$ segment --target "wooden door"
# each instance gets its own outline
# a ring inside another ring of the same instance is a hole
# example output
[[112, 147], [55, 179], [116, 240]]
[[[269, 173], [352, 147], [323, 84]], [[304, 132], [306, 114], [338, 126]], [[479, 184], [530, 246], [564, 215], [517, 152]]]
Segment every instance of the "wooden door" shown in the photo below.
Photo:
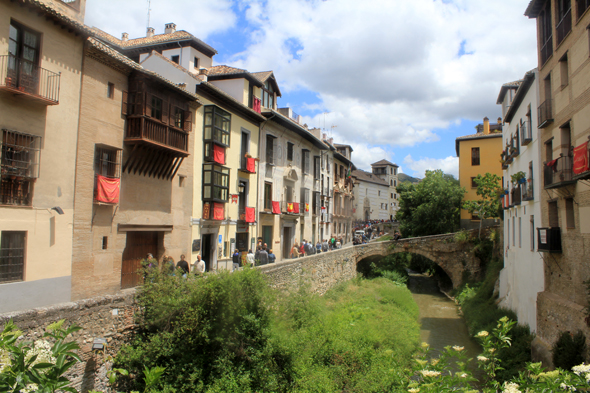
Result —
[[156, 259], [158, 255], [158, 232], [127, 232], [126, 246], [123, 254], [121, 276], [121, 289], [134, 287], [142, 283], [143, 277], [139, 272], [141, 268], [141, 260], [145, 258], [148, 253], [151, 253]]

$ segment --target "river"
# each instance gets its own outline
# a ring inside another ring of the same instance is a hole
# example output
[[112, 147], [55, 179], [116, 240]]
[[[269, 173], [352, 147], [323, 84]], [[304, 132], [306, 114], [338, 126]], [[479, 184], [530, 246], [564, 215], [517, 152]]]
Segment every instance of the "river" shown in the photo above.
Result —
[[474, 358], [481, 353], [481, 348], [469, 335], [466, 324], [460, 316], [457, 307], [455, 303], [440, 292], [437, 282], [434, 278], [421, 274], [410, 272], [410, 275], [408, 287], [412, 293], [414, 300], [418, 304], [420, 312], [419, 315], [421, 327], [421, 341], [429, 344], [435, 356], [439, 354], [445, 346], [452, 345], [464, 346], [470, 358]]

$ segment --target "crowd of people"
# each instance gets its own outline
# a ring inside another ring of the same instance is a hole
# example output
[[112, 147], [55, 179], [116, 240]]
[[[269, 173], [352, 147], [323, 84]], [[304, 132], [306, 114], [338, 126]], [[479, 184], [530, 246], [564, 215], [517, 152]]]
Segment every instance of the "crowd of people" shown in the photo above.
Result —
[[319, 241], [319, 239], [315, 245], [311, 242], [304, 239], [300, 246], [296, 240], [290, 251], [290, 258], [297, 258], [306, 256], [313, 255], [338, 249], [342, 248], [343, 242], [342, 237], [331, 237], [329, 240], [324, 238], [322, 242]]

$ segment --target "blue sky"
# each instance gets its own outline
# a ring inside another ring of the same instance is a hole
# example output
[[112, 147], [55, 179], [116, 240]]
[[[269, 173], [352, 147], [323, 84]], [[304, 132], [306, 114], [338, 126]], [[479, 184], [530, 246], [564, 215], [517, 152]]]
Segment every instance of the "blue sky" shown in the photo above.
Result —
[[[455, 154], [455, 137], [473, 133], [475, 126], [486, 116], [494, 122], [501, 114], [496, 99], [502, 83], [519, 79], [537, 64], [535, 22], [523, 16], [529, 0], [371, 0], [364, 2], [347, 0], [151, 0], [151, 26], [163, 34], [164, 23], [175, 22], [179, 30], [189, 31], [218, 50], [213, 63], [236, 66], [253, 72], [274, 70], [284, 96], [277, 101], [280, 107], [290, 106], [308, 125], [323, 128], [338, 142], [353, 145], [353, 160], [358, 167], [368, 170], [370, 163], [384, 158], [396, 163], [408, 174], [421, 177], [426, 169], [440, 169], [457, 176], [458, 169]], [[117, 37], [127, 31], [132, 38], [144, 36], [147, 23], [147, 0], [87, 0], [86, 23], [100, 28]]]

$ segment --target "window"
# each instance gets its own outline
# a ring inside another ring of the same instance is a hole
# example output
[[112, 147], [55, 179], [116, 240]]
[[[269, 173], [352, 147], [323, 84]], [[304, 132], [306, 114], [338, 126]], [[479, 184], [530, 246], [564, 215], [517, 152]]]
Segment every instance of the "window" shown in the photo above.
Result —
[[153, 95], [151, 97], [151, 111], [150, 116], [159, 120], [162, 120], [162, 109], [163, 103], [162, 99]]
[[516, 244], [516, 217], [512, 217], [512, 244], [515, 248]]
[[541, 59], [540, 63], [544, 64], [553, 53], [552, 32], [552, 24], [551, 5], [551, 1], [547, 1], [544, 8], [540, 13], [538, 19], [539, 32], [540, 38], [538, 45], [540, 48], [541, 55]]
[[394, 180], [394, 187], [397, 187], [397, 182], [398, 181]]
[[397, 195], [398, 194], [394, 193], [394, 199], [397, 199]]
[[390, 180], [390, 186], [393, 186], [393, 180]]
[[548, 202], [549, 225], [551, 228], [559, 227], [559, 225], [558, 208], [557, 201], [550, 201], [552, 202]]
[[480, 151], [479, 147], [475, 147], [471, 149], [472, 155], [471, 153], [472, 166], [475, 166], [480, 165]]
[[266, 139], [266, 162], [269, 164], [274, 165], [275, 163], [274, 149], [275, 137], [267, 134]]
[[272, 209], [272, 183], [266, 182], [265, 181], [264, 190], [264, 210], [267, 211], [271, 211]]
[[545, 143], [545, 156], [546, 161], [551, 161], [553, 158], [553, 152], [552, 139]]
[[477, 178], [475, 177], [471, 177], [471, 188], [477, 188], [477, 184], [475, 180]]
[[229, 168], [217, 165], [209, 164], [203, 164], [203, 200], [208, 201], [227, 202], [229, 195], [229, 175], [230, 171]]
[[262, 89], [262, 106], [273, 109], [274, 107], [274, 90], [270, 82], [270, 80], [267, 80], [264, 85]]
[[121, 164], [122, 150], [100, 145], [95, 146], [95, 174], [111, 178], [120, 178], [121, 172]]
[[476, 214], [471, 214], [471, 220], [474, 221], [479, 221], [480, 219], [478, 215]]
[[5, 282], [24, 281], [24, 268], [25, 254], [26, 232], [6, 231], [2, 231], [0, 237], [0, 282], [5, 283]]
[[111, 99], [114, 99], [114, 95], [115, 89], [114, 83], [108, 82], [107, 87], [107, 97]]
[[287, 142], [287, 160], [289, 161], [293, 161], [293, 150], [294, 144], [289, 142]]
[[523, 247], [522, 246], [522, 217], [519, 217], [518, 220], [518, 230], [519, 248]]
[[179, 187], [181, 188], [185, 187], [186, 181], [187, 176], [185, 175], [180, 175], [178, 176], [179, 180]]
[[242, 131], [241, 134], [241, 142], [240, 163], [240, 169], [245, 170], [247, 169], [247, 154], [249, 153], [250, 135], [248, 132]]
[[178, 55], [175, 55], [171, 56], [171, 61], [177, 64], [179, 64], [179, 62], [180, 56]]
[[320, 178], [320, 156], [314, 156], [314, 180], [319, 180]]
[[574, 229], [575, 227], [574, 203], [574, 202], [573, 198], [565, 198], [566, 218], [566, 224], [568, 229]]
[[20, 88], [29, 93], [38, 94], [39, 76], [39, 68], [40, 34], [11, 20], [9, 31], [8, 62], [8, 66], [6, 76], [7, 79], [13, 79], [12, 86]]
[[310, 190], [306, 188], [301, 188], [300, 203], [300, 213], [303, 214], [307, 215], [310, 213], [305, 211], [306, 205], [310, 203]]
[[183, 128], [185, 120], [185, 111], [180, 108], [176, 107], [174, 107], [174, 126], [181, 129]]
[[310, 172], [310, 151], [306, 149], [302, 149], [302, 164], [301, 162], [302, 173], [307, 174], [311, 173]]
[[214, 105], [205, 106], [204, 131], [204, 141], [212, 141], [224, 146], [228, 147], [230, 143], [231, 117], [231, 114]]
[[103, 236], [102, 241], [102, 250], [106, 250], [108, 247], [108, 236]]
[[2, 175], [1, 179], [0, 198], [0, 204], [5, 205], [11, 205], [30, 206], [32, 203], [32, 194], [34, 181], [39, 175], [40, 145], [41, 139], [40, 137], [4, 129], [1, 131], [0, 148], [0, 171]]
[[391, 199], [395, 198], [394, 197], [394, 195], [392, 192], [391, 194]]
[[579, 20], [588, 8], [590, 5], [590, 0], [576, 0], [577, 6], [577, 19]]
[[194, 68], [198, 70], [199, 68], [199, 59], [198, 57], [194, 57], [193, 66]]
[[534, 217], [532, 214], [530, 217], [530, 251], [534, 251], [534, 242], [535, 234]]
[[571, 0], [556, 0], [556, 14], [558, 22], [556, 26], [556, 42], [558, 46], [561, 43], [565, 37], [571, 30]]
[[379, 190], [378, 192], [378, 196], [381, 196], [381, 191]]
[[568, 85], [569, 81], [568, 70], [568, 60], [567, 53], [560, 59], [559, 63], [560, 69], [561, 82], [561, 86], [562, 88]]

